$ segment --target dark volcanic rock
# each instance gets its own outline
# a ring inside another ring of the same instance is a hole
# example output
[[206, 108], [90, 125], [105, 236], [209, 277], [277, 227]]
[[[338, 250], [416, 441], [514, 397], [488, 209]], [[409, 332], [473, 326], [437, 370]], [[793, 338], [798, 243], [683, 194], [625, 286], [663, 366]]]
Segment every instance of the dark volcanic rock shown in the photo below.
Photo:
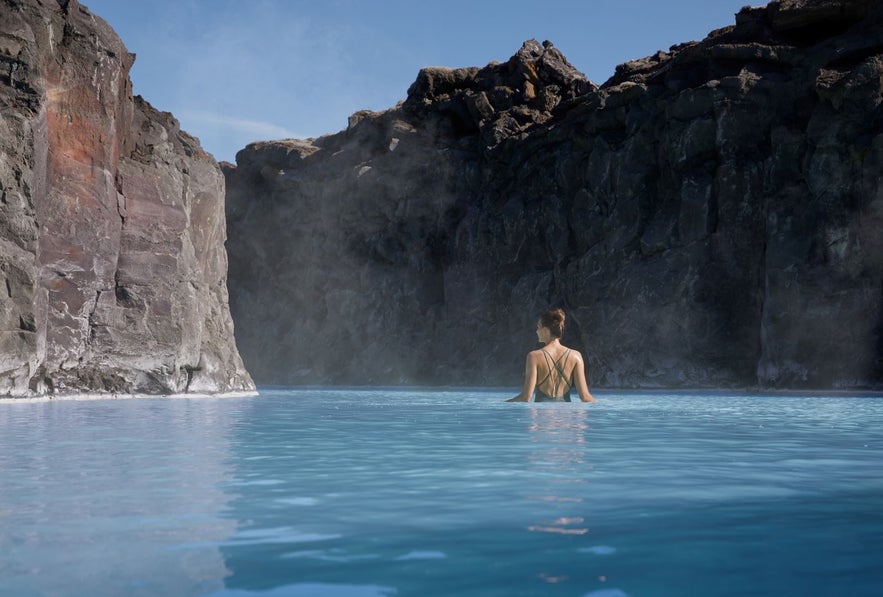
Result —
[[535, 316], [550, 305], [568, 310], [567, 342], [586, 352], [592, 383], [610, 387], [883, 388], [883, 86], [883, 8], [867, 0], [800, 0], [741, 10], [734, 24], [706, 37], [620, 66], [600, 89], [586, 80], [549, 44], [528, 43], [507, 63], [467, 69], [423, 69], [402, 104], [386, 112], [355, 114], [347, 131], [315, 140], [257, 143], [238, 153], [237, 166], [227, 165], [231, 303], [244, 358], [258, 381], [278, 383], [364, 383], [519, 384], [524, 351], [532, 345]]
[[0, 395], [21, 396], [85, 392], [142, 393], [219, 392], [254, 388], [234, 346], [232, 321], [227, 308], [224, 197], [224, 181], [216, 162], [167, 114], [132, 96], [128, 73], [134, 58], [109, 26], [75, 1], [0, 0], [0, 251]]

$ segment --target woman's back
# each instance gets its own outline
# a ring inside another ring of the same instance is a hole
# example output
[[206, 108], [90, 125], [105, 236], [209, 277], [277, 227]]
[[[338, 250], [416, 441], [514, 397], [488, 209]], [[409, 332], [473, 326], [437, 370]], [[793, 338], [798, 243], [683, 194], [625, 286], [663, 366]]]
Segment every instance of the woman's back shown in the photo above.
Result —
[[571, 358], [573, 353], [571, 349], [561, 346], [561, 350], [555, 355], [543, 348], [538, 351], [543, 358], [537, 362], [537, 381], [534, 400], [538, 402], [545, 401], [570, 401], [570, 395], [573, 384], [573, 373], [577, 363], [577, 359]]

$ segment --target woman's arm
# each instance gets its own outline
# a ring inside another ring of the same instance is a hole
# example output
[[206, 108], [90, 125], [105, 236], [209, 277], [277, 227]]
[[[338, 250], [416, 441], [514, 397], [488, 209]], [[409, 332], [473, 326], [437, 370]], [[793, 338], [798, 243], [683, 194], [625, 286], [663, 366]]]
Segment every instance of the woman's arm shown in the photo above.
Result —
[[590, 392], [585, 378], [584, 363], [581, 354], [577, 352], [577, 362], [575, 365], [575, 385], [582, 402], [594, 402], [596, 401]]
[[526, 358], [525, 365], [525, 376], [523, 386], [521, 392], [516, 396], [506, 401], [509, 402], [513, 402], [517, 401], [524, 402], [529, 402], [534, 391], [537, 379], [537, 367], [532, 357], [532, 353], [529, 353]]

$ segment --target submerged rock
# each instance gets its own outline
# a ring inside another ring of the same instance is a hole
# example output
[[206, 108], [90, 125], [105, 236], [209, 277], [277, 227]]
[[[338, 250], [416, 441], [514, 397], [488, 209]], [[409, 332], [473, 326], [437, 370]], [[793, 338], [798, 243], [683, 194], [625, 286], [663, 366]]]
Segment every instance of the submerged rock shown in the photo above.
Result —
[[24, 396], [86, 392], [137, 393], [222, 392], [254, 388], [236, 350], [227, 303], [223, 174], [211, 156], [202, 151], [197, 140], [183, 132], [172, 115], [159, 112], [138, 96], [134, 98], [128, 74], [134, 58], [109, 26], [75, 1], [6, 0], [0, 15], [0, 282], [0, 395]]
[[313, 140], [254, 143], [239, 152], [236, 166], [226, 164], [231, 303], [243, 357], [258, 381], [270, 383], [446, 384], [519, 384], [524, 352], [532, 345], [535, 316], [548, 306], [563, 306], [569, 314], [565, 341], [586, 353], [591, 383], [609, 387], [883, 388], [883, 85], [883, 9], [868, 0], [793, 1], [741, 10], [735, 24], [650, 57], [620, 65], [611, 79], [599, 87], [584, 79], [551, 44], [528, 41], [510, 61], [481, 68], [421, 70], [404, 103], [384, 112], [355, 114], [347, 131]]

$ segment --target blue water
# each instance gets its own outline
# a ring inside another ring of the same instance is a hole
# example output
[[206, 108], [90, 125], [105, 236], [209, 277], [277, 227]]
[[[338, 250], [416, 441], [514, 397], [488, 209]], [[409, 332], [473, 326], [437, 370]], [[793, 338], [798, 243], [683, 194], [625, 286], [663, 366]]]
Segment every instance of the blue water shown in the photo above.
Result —
[[737, 395], [640, 395], [599, 393], [599, 404], [508, 404], [501, 401], [514, 392], [313, 390], [263, 390], [258, 398], [145, 399], [0, 403], [0, 595], [134, 595], [211, 596], [556, 595], [606, 597], [661, 595], [883, 595], [883, 398]]

